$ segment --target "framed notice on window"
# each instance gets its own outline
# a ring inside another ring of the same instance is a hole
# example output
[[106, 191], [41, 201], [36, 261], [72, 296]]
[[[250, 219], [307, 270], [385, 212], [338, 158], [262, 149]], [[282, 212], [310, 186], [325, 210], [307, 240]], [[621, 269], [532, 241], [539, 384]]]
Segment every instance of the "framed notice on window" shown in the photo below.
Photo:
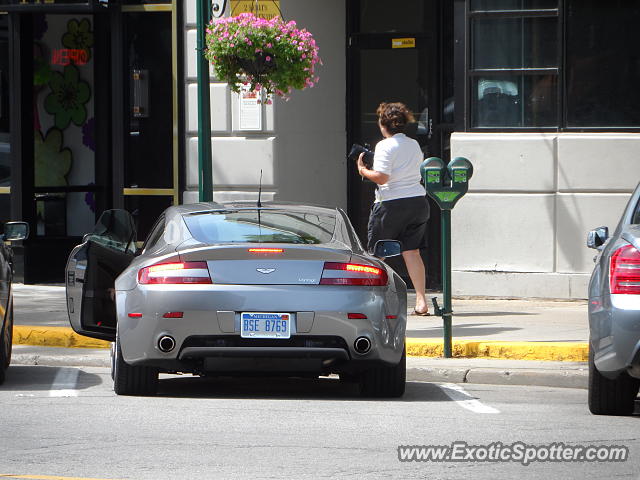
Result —
[[262, 117], [261, 92], [250, 91], [249, 85], [241, 85], [239, 103], [239, 108], [240, 130], [249, 130], [258, 131], [262, 129]]

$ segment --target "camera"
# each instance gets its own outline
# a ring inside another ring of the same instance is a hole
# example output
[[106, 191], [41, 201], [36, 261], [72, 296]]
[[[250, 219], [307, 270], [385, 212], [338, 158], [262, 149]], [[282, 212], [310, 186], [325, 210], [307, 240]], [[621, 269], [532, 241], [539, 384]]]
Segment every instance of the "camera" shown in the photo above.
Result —
[[350, 160], [356, 161], [361, 153], [364, 152], [363, 162], [368, 169], [372, 169], [374, 157], [374, 152], [370, 148], [369, 144], [361, 145], [354, 142], [347, 157]]

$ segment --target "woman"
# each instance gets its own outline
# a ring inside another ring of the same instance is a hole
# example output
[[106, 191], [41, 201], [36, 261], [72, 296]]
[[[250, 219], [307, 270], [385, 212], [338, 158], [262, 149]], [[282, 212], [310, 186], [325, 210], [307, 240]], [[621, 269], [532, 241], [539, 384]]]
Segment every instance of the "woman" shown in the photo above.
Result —
[[361, 176], [377, 184], [375, 201], [370, 214], [368, 226], [368, 250], [372, 251], [377, 241], [383, 239], [393, 239], [402, 242], [402, 255], [416, 293], [415, 315], [429, 315], [428, 306], [425, 294], [425, 268], [420, 254], [429, 214], [429, 208], [424, 189], [420, 183], [419, 167], [424, 158], [418, 143], [402, 133], [407, 123], [414, 122], [413, 116], [403, 103], [381, 103], [377, 110], [379, 128], [384, 138], [376, 146], [372, 168], [368, 170], [363, 161], [364, 152], [359, 157], [357, 163], [358, 171]]

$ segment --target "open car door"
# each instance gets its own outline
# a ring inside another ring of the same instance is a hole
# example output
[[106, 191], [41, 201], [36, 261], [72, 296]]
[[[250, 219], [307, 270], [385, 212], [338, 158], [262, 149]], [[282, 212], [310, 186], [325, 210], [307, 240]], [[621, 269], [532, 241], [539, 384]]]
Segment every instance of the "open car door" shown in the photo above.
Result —
[[131, 262], [135, 256], [135, 246], [136, 232], [132, 216], [125, 210], [107, 210], [102, 214], [95, 227], [93, 233], [86, 235], [82, 244], [75, 247], [70, 254], [65, 271], [67, 306], [70, 323], [76, 333], [86, 336], [111, 341], [115, 341], [116, 323], [117, 319], [116, 314], [114, 281]]

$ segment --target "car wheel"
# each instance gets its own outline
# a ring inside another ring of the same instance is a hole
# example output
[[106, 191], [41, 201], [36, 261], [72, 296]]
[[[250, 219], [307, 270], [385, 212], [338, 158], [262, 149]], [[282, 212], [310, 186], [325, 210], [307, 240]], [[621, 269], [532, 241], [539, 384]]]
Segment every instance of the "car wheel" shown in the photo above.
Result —
[[362, 373], [359, 380], [361, 395], [367, 397], [400, 397], [404, 394], [406, 378], [406, 347], [402, 353], [400, 361], [397, 365], [390, 367], [378, 367], [372, 368]]
[[7, 368], [8, 368], [11, 360], [13, 329], [13, 305], [11, 304], [6, 317], [4, 328], [1, 333], [0, 340], [0, 384], [4, 383]]
[[630, 415], [634, 412], [635, 404], [635, 400], [639, 390], [640, 380], [630, 377], [625, 371], [615, 379], [609, 379], [602, 375], [597, 369], [594, 362], [594, 353], [590, 347], [589, 357], [588, 407], [591, 413], [598, 415]]
[[113, 370], [114, 390], [117, 395], [139, 395], [143, 396], [154, 395], [157, 393], [158, 379], [158, 369], [150, 367], [131, 366], [124, 361], [119, 340], [119, 336], [116, 336], [115, 347], [115, 351], [113, 363]]

